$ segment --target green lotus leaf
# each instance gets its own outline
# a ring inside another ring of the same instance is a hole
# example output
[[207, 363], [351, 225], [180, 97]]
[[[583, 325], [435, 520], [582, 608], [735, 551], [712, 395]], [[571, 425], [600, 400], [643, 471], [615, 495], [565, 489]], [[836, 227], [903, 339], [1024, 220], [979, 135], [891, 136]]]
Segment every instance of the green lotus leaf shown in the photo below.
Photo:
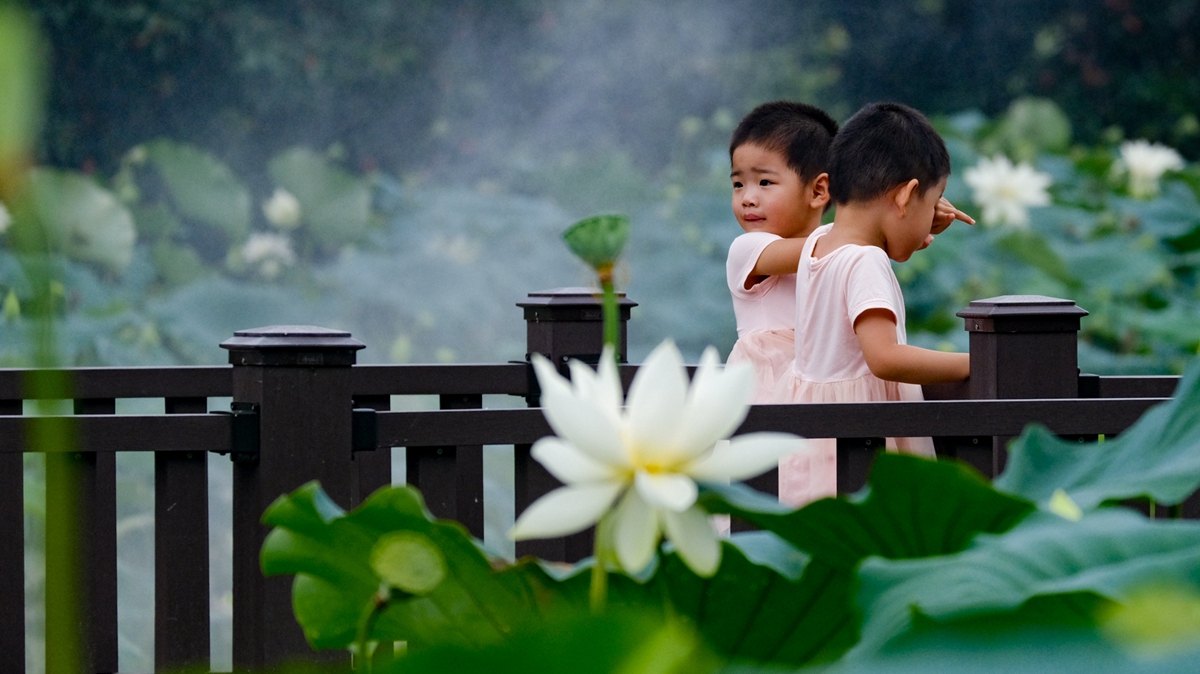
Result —
[[136, 238], [136, 231], [132, 216], [128, 210], [113, 194], [86, 177], [79, 174], [40, 168], [31, 171], [29, 183], [35, 212], [51, 248], [64, 251], [73, 258], [97, 264], [113, 272], [120, 273], [131, 263]]
[[1106, 501], [1148, 496], [1162, 504], [1177, 505], [1200, 487], [1200, 363], [1193, 363], [1181, 380], [1172, 399], [1149, 410], [1132, 426], [1117, 437], [1100, 443], [1077, 443], [1059, 439], [1041, 426], [1033, 425], [1010, 444], [1006, 470], [994, 481], [997, 488], [1041, 504], [1048, 503], [1055, 490], [1061, 489], [1085, 511], [1094, 508]]
[[528, 674], [532, 672], [570, 672], [574, 674], [705, 674], [716, 671], [722, 663], [705, 646], [693, 627], [684, 620], [663, 616], [660, 610], [643, 609], [610, 611], [598, 616], [582, 611], [565, 612], [555, 619], [526, 626], [501, 643], [478, 648], [449, 644], [412, 654], [396, 662], [389, 671], [406, 674], [443, 674], [447, 672], [487, 672], [491, 674]]
[[165, 139], [157, 139], [145, 145], [148, 158], [158, 170], [177, 210], [184, 218], [221, 231], [229, 241], [240, 241], [248, 234], [250, 223], [250, 194], [230, 168], [211, 154], [199, 148]]
[[933, 620], [947, 620], [1016, 610], [1038, 596], [1043, 602], [1027, 619], [1067, 627], [1095, 624], [1097, 603], [1086, 598], [1086, 594], [1121, 602], [1153, 582], [1200, 587], [1200, 523], [1152, 521], [1123, 508], [1092, 512], [1076, 523], [1050, 513], [1037, 513], [1003, 535], [980, 535], [971, 547], [958, 554], [919, 560], [889, 560], [873, 558], [864, 562], [859, 572], [859, 603], [865, 615], [861, 641], [849, 658], [877, 650], [894, 637], [914, 628], [914, 610]]
[[386, 487], [376, 492], [351, 513], [343, 513], [314, 482], [276, 500], [263, 516], [264, 523], [273, 527], [260, 552], [265, 575], [296, 574], [292, 593], [296, 616], [313, 648], [345, 648], [354, 641], [358, 617], [380, 588], [380, 578], [371, 561], [383, 541], [414, 540], [411, 536], [422, 536], [444, 557], [444, 578], [421, 596], [393, 603], [379, 618], [371, 638], [383, 641], [409, 641], [410, 648], [419, 649], [442, 643], [459, 643], [477, 646], [498, 641], [537, 613], [537, 605], [526, 584], [513, 574], [496, 573], [487, 557], [459, 523], [432, 520], [418, 492], [408, 487]]
[[1032, 503], [994, 491], [974, 470], [955, 462], [936, 462], [905, 455], [880, 453], [871, 472], [867, 487], [851, 499], [823, 499], [793, 512], [774, 499], [741, 485], [707, 486], [700, 503], [711, 512], [730, 513], [772, 533], [811, 557], [797, 584], [808, 589], [801, 604], [786, 602], [773, 609], [797, 624], [805, 624], [805, 637], [795, 636], [785, 649], [780, 641], [776, 647], [795, 664], [836, 658], [858, 641], [859, 619], [852, 595], [857, 565], [870, 555], [894, 559], [934, 557], [964, 550], [976, 534], [1005, 532], [1033, 510]]
[[335, 166], [324, 156], [304, 148], [292, 148], [272, 159], [269, 165], [270, 175], [277, 185], [291, 192], [301, 205], [301, 220], [320, 246], [331, 249], [356, 241], [366, 232], [371, 213], [371, 199], [369, 187], [365, 180], [354, 176]]

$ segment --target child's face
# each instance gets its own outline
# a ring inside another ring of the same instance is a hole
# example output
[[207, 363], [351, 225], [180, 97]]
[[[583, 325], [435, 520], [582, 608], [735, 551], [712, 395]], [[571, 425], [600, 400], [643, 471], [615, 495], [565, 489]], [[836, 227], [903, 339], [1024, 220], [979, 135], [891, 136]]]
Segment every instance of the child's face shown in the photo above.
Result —
[[783, 154], [749, 142], [735, 149], [732, 156], [732, 211], [745, 232], [764, 231], [788, 238], [799, 234], [807, 225], [808, 205], [805, 200], [805, 188], [798, 174], [788, 166]]
[[947, 178], [943, 178], [921, 195], [913, 190], [904, 212], [904, 216], [896, 220], [885, 233], [886, 241], [886, 248], [889, 258], [898, 262], [907, 261], [914, 252], [925, 247], [931, 234], [935, 209], [945, 190]]

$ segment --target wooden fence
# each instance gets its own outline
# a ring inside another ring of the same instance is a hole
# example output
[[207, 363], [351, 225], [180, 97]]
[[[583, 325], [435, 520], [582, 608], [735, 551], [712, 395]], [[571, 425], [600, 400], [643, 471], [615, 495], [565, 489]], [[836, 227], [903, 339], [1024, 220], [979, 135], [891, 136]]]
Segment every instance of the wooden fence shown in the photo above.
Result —
[[[159, 670], [209, 662], [208, 452], [228, 454], [233, 462], [233, 653], [235, 670], [256, 669], [296, 658], [327, 659], [345, 654], [312, 654], [292, 616], [289, 578], [263, 578], [257, 557], [267, 530], [258, 519], [274, 498], [316, 478], [334, 500], [348, 509], [391, 480], [390, 447], [406, 447], [408, 481], [422, 490], [433, 514], [462, 522], [475, 536], [483, 538], [483, 445], [514, 445], [516, 513], [558, 484], [529, 454], [530, 443], [552, 432], [537, 406], [538, 388], [527, 361], [485, 365], [355, 365], [355, 352], [364, 346], [345, 332], [302, 326], [277, 326], [238, 332], [220, 346], [228, 350], [231, 366], [63, 369], [58, 390], [40, 390], [38, 397], [73, 400], [75, 445], [54, 447], [46, 453], [48, 485], [74, 479], [84, 515], [79, 531], [85, 618], [75, 627], [85, 636], [87, 671], [117, 672], [116, 451], [155, 453], [155, 665]], [[870, 460], [886, 436], [934, 436], [940, 456], [956, 456], [992, 476], [1003, 467], [1003, 443], [1034, 421], [1061, 435], [1083, 438], [1121, 433], [1152, 405], [1172, 395], [1177, 377], [1100, 377], [1078, 373], [1075, 344], [1082, 311], [1072, 301], [1033, 296], [1008, 296], [977, 301], [960, 313], [970, 334], [972, 378], [958, 386], [926, 387], [927, 402], [755, 406], [738, 432], [778, 429], [809, 437], [838, 437], [839, 492], [851, 492], [862, 486]], [[25, 671], [22, 458], [36, 435], [62, 418], [22, 416], [30, 370], [0, 369], [0, 570], [0, 672]], [[523, 302], [529, 349], [564, 365], [569, 357], [596, 362], [601, 347], [601, 314], [595, 298], [584, 288], [533, 293]], [[571, 561], [591, 553], [590, 531], [561, 539], [519, 543], [517, 553]], [[54, 594], [69, 566], [46, 555], [46, 622], [64, 621]], [[166, 415], [115, 415], [117, 398], [164, 398]], [[389, 411], [391, 395], [439, 395], [440, 411]], [[483, 409], [484, 394], [524, 396], [529, 409]], [[47, 503], [47, 540], [70, 525]], [[233, 397], [229, 413], [208, 413], [208, 398]], [[777, 476], [773, 470], [749, 483], [773, 493]], [[622, 300], [622, 342], [632, 301]], [[627, 386], [637, 366], [623, 365], [621, 373]], [[48, 629], [47, 653], [59, 647]], [[1184, 515], [1198, 516], [1189, 502]]]

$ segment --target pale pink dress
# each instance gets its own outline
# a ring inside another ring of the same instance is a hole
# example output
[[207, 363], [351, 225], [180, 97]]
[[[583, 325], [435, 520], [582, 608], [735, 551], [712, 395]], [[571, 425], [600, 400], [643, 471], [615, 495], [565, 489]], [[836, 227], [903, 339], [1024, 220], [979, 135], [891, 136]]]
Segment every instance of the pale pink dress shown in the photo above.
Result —
[[745, 283], [765, 248], [772, 243], [782, 239], [777, 235], [765, 232], [749, 232], [739, 236], [732, 242], [727, 259], [727, 281], [732, 297], [737, 326], [738, 338], [727, 360], [727, 364], [750, 362], [755, 368], [757, 380], [754, 404], [770, 403], [780, 377], [789, 369], [794, 355], [794, 336], [796, 303], [794, 274], [770, 276], [749, 289], [745, 289]]
[[[815, 260], [811, 255], [816, 242], [833, 227], [828, 224], [812, 232], [803, 249], [796, 278], [796, 323], [795, 354], [791, 367], [781, 376], [773, 398], [778, 403], [900, 401], [918, 401], [924, 399], [919, 386], [882, 380], [872, 374], [866, 362], [852, 325], [859, 315], [869, 309], [887, 309], [897, 318], [897, 342], [906, 344], [905, 311], [902, 293], [885, 251], [875, 246], [844, 245]], [[814, 439], [808, 445], [818, 451], [784, 458], [780, 467], [780, 500], [795, 507], [836, 493], [836, 439]], [[887, 449], [933, 458], [934, 454], [931, 438], [888, 438]]]

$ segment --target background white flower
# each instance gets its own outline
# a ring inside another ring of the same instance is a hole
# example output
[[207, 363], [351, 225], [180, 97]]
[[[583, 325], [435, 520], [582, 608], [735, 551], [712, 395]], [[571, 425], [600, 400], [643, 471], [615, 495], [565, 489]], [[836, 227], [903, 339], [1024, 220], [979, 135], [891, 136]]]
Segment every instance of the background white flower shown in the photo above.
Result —
[[1050, 176], [1036, 170], [1029, 164], [1024, 162], [1014, 165], [1006, 156], [998, 155], [992, 158], [981, 158], [977, 164], [964, 172], [964, 180], [973, 190], [973, 200], [983, 208], [981, 218], [985, 224], [1008, 225], [1025, 228], [1029, 222], [1028, 207], [1049, 205], [1050, 199], [1047, 189], [1053, 181]]
[[12, 222], [12, 218], [3, 202], [0, 202], [0, 234], [3, 234], [8, 228]]
[[1114, 167], [1118, 171], [1128, 174], [1129, 184], [1128, 188], [1133, 197], [1143, 199], [1153, 197], [1159, 193], [1159, 179], [1167, 170], [1183, 170], [1184, 161], [1177, 151], [1164, 145], [1140, 140], [1123, 142], [1119, 148], [1120, 158]]
[[291, 247], [291, 240], [286, 235], [267, 233], [252, 233], [242, 248], [242, 258], [248, 265], [259, 265], [259, 272], [264, 278], [272, 279], [278, 276], [284, 266], [289, 266], [295, 263], [296, 259]]
[[297, 198], [287, 190], [282, 188], [276, 188], [271, 197], [263, 203], [262, 208], [265, 217], [270, 224], [281, 229], [291, 229], [297, 227], [300, 223], [302, 213], [300, 204]]
[[540, 439], [532, 448], [532, 455], [566, 485], [540, 498], [519, 517], [510, 535], [516, 539], [555, 537], [575, 533], [609, 516], [611, 540], [603, 542], [624, 569], [635, 573], [650, 564], [663, 534], [673, 542], [685, 563], [701, 576], [712, 576], [720, 562], [720, 544], [706, 512], [696, 505], [697, 481], [741, 480], [761, 473], [775, 465], [779, 458], [803, 448], [803, 439], [783, 433], [751, 433], [720, 443], [743, 422], [755, 388], [753, 370], [745, 365], [722, 369], [715, 348], [706, 349], [690, 389], [682, 356], [669, 339], [655, 349], [640, 368], [630, 388], [627, 409], [621, 410], [622, 390], [610, 348], [604, 351], [598, 373], [576, 361], [570, 362], [571, 381], [561, 377], [550, 362], [539, 355], [533, 355], [545, 416], [559, 436]]

